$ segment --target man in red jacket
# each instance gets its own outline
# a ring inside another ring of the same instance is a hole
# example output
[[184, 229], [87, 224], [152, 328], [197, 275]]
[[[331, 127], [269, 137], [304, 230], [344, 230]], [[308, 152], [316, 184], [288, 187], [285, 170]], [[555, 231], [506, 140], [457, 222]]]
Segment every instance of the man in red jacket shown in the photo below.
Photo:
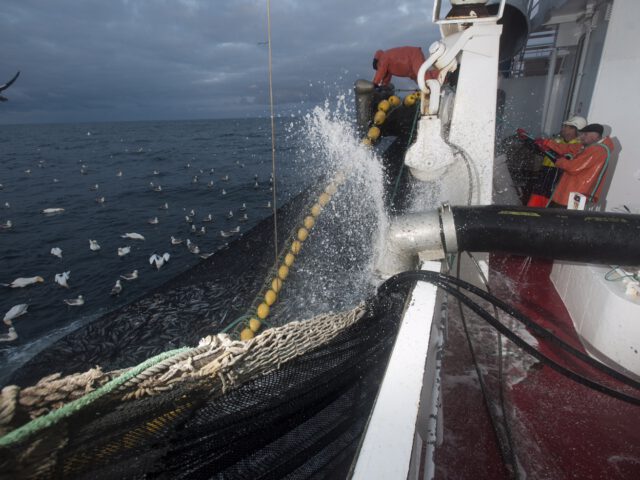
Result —
[[[555, 166], [564, 172], [552, 195], [549, 207], [566, 208], [568, 203], [570, 192], [577, 192], [586, 196], [588, 202], [594, 203], [598, 202], [606, 175], [607, 169], [614, 146], [609, 136], [603, 138], [603, 127], [599, 124], [591, 124], [580, 130], [580, 138], [584, 147], [573, 159], [561, 158], [555, 162]], [[550, 139], [536, 140], [545, 150], [552, 150], [562, 155], [571, 153], [572, 145], [559, 144]]]
[[[373, 61], [373, 67], [376, 72], [373, 82], [376, 86], [388, 86], [393, 76], [410, 78], [417, 82], [417, 75], [421, 65], [425, 62], [425, 58], [421, 48], [406, 46], [394, 48], [384, 51], [380, 50], [376, 51]], [[433, 79], [438, 77], [438, 70], [428, 70], [425, 76], [426, 79]]]

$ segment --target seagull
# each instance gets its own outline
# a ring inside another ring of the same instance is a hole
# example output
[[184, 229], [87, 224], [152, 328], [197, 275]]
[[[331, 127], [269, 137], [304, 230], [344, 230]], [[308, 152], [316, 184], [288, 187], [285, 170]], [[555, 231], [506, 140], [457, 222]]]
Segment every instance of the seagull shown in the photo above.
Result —
[[94, 251], [98, 251], [101, 248], [97, 241], [98, 240], [93, 240], [89, 239], [90, 244], [89, 246], [90, 250]]
[[119, 257], [123, 257], [130, 253], [131, 249], [131, 247], [130, 246], [126, 246], [124, 247], [120, 247], [117, 249], [117, 253]]
[[153, 173], [153, 175], [159, 175], [160, 173], [158, 170], [154, 170]]
[[174, 245], [179, 245], [183, 243], [182, 239], [175, 238], [174, 236], [171, 236], [171, 244]]
[[115, 284], [111, 291], [110, 295], [112, 296], [116, 296], [120, 294], [121, 293], [123, 288], [120, 280], [118, 279]]
[[89, 187], [89, 191], [97, 191], [99, 188], [99, 183], [98, 185], [97, 183]]
[[213, 174], [215, 170], [214, 168], [210, 168], [209, 174], [211, 175]]
[[96, 202], [99, 204], [104, 204], [105, 202], [105, 197], [103, 196], [96, 198]]
[[207, 217], [206, 217], [201, 221], [206, 222], [212, 222], [213, 220], [212, 214], [210, 212]]
[[138, 233], [133, 232], [131, 233], [126, 233], [122, 235], [121, 234], [121, 238], [126, 238], [134, 240], [139, 240], [143, 241], [146, 239], [142, 235]]
[[196, 232], [196, 227], [193, 223], [191, 226], [191, 232], [194, 233]]
[[50, 252], [50, 254], [59, 258], [62, 258], [62, 250], [58, 247], [53, 247]]
[[189, 213], [189, 216], [193, 217], [195, 216], [195, 212], [194, 209], [191, 209]]
[[0, 224], [0, 230], [7, 230], [11, 229], [13, 225], [11, 220], [7, 220], [4, 224]]
[[227, 215], [227, 219], [229, 219], [233, 218], [233, 212], [231, 209]]
[[193, 184], [198, 183], [198, 175], [194, 175], [192, 181]]
[[28, 169], [23, 172], [28, 175], [31, 174], [31, 169]]
[[[20, 71], [18, 71], [13, 78], [6, 83], [2, 85], [0, 85], [0, 93], [8, 88], [13, 84], [20, 74]], [[4, 102], [8, 101], [8, 98], [4, 97], [5, 96], [0, 95], [0, 102]]]
[[12, 282], [8, 284], [0, 284], [0, 285], [11, 288], [23, 288], [30, 285], [37, 283], [41, 283], [45, 280], [40, 276], [36, 276], [32, 277], [21, 277], [16, 279]]
[[56, 178], [54, 178], [52, 179], [53, 183], [57, 183], [60, 181]]
[[27, 313], [28, 304], [19, 304], [12, 307], [5, 315], [3, 320], [5, 324], [11, 326], [13, 320]]
[[189, 169], [191, 166], [192, 165], [188, 162], [185, 166], [185, 168]]
[[123, 175], [123, 173], [120, 169], [116, 174], [117, 177], [122, 177]]
[[195, 254], [197, 254], [196, 255], [200, 253], [200, 249], [197, 245], [190, 242], [190, 240], [188, 240], [187, 246], [190, 253]]
[[8, 209], [9, 207], [10, 209], [10, 204], [9, 202], [5, 202], [4, 205], [4, 207]]
[[200, 235], [204, 235], [206, 234], [206, 230], [205, 226], [202, 226], [198, 232], [195, 234], [202, 236]]
[[151, 265], [155, 265], [158, 270], [167, 262], [168, 262], [170, 258], [170, 254], [169, 253], [165, 253], [161, 256], [155, 253], [149, 258], [149, 262]]
[[14, 327], [10, 326], [8, 330], [8, 332], [9, 333], [0, 335], [0, 342], [15, 341], [18, 337]]
[[161, 206], [160, 205], [159, 209], [164, 210], [168, 210], [169, 207], [167, 202], [166, 202]]
[[41, 211], [42, 214], [48, 215], [52, 215], [61, 213], [65, 211], [65, 209], [63, 208], [46, 208]]
[[223, 196], [227, 194], [226, 190], [224, 189], [223, 188], [221, 193]]
[[221, 229], [220, 233], [223, 238], [225, 238], [233, 236], [236, 233], [231, 231], [226, 232], [222, 230]]
[[157, 185], [153, 190], [156, 192], [161, 192], [162, 190], [162, 189], [161, 185]]
[[60, 286], [65, 288], [69, 288], [68, 283], [67, 283], [70, 277], [70, 271], [69, 271], [61, 273], [55, 274], [54, 281]]
[[186, 223], [192, 223], [193, 221], [193, 220], [190, 216], [186, 215], [185, 218]]
[[246, 213], [244, 213], [242, 217], [238, 220], [240, 222], [244, 222], [248, 221], [248, 217]]
[[120, 278], [121, 278], [127, 281], [132, 281], [138, 278], [138, 271], [137, 269], [132, 272], [128, 274], [121, 275]]
[[271, 202], [269, 201], [268, 201], [265, 207], [266, 208], [272, 208]]
[[208, 182], [207, 187], [209, 188], [213, 188], [214, 186], [214, 184], [212, 180]]
[[148, 220], [149, 225], [150, 224], [155, 225], [159, 223], [158, 217], [157, 216]]
[[257, 180], [256, 180], [254, 184], [254, 189], [258, 189], [259, 188], [259, 184]]
[[239, 233], [240, 231], [240, 226], [237, 226], [232, 229], [228, 231], [234, 233]]
[[221, 180], [227, 182], [225, 181], [229, 181], [229, 175], [225, 175], [225, 176], [221, 178]]
[[209, 252], [211, 253], [203, 253], [199, 255], [201, 259], [205, 260], [209, 258], [209, 257], [213, 255], [213, 252]]
[[247, 207], [246, 208], [246, 203], [242, 203], [242, 205], [239, 209], [239, 211], [244, 212], [246, 211]]
[[79, 295], [76, 299], [64, 299], [63, 301], [66, 305], [71, 306], [80, 306], [84, 305], [85, 301], [83, 296]]

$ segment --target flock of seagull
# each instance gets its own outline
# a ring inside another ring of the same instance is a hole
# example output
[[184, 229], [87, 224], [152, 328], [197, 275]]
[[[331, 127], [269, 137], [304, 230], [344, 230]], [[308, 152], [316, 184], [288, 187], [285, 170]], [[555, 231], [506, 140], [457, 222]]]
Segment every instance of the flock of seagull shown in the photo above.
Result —
[[[13, 321], [27, 313], [29, 304], [19, 304], [14, 306], [5, 314], [3, 321], [9, 328], [9, 332], [0, 336], [0, 342], [12, 341], [18, 338], [17, 334], [13, 325]], [[170, 242], [172, 246], [185, 245], [189, 252], [203, 259], [209, 258], [214, 252], [202, 252], [199, 246], [194, 243], [188, 238], [184, 241], [171, 235]], [[0, 283], [0, 286], [13, 289], [29, 287], [44, 282], [44, 278], [40, 276], [15, 278], [11, 283]], [[129, 282], [139, 279], [138, 269], [119, 276], [111, 290], [111, 296], [119, 296], [124, 289], [122, 281]], [[207, 227], [203, 225], [198, 227], [195, 223], [196, 212], [192, 208], [188, 213], [185, 208], [185, 222], [190, 225], [189, 232], [197, 236], [204, 236], [207, 232]], [[170, 260], [171, 254], [166, 252], [161, 255], [155, 252], [148, 259], [150, 265], [159, 270]], [[54, 282], [61, 287], [68, 288], [71, 275], [71, 271], [65, 271], [55, 274]], [[63, 303], [70, 307], [79, 307], [85, 304], [85, 298], [81, 294], [74, 298], [63, 298]], [[133, 232], [128, 232], [119, 236], [131, 242], [145, 242], [145, 237], [139, 233]], [[58, 207], [52, 207], [41, 210], [41, 214], [48, 216], [63, 214], [66, 209]], [[233, 228], [219, 231], [222, 238], [232, 237], [240, 232], [240, 224]], [[237, 219], [238, 223], [248, 222], [247, 207], [245, 202], [238, 210], [241, 215]], [[131, 244], [117, 248], [117, 255], [121, 258], [131, 253]], [[97, 252], [102, 249], [97, 239], [89, 239], [89, 249], [93, 252]], [[15, 229], [12, 221], [8, 219], [0, 225], [0, 232]], [[50, 249], [50, 254], [61, 259], [64, 251], [59, 247], [55, 246]], [[162, 186], [155, 182], [150, 182], [150, 187], [153, 191], [162, 192]], [[215, 221], [210, 213], [201, 219], [202, 223], [210, 224]], [[146, 222], [154, 226], [159, 223], [158, 217], [154, 216]], [[93, 192], [99, 191], [100, 185], [96, 183], [90, 186], [89, 190]], [[80, 174], [86, 175], [88, 171], [87, 165], [81, 164]], [[257, 173], [254, 177], [254, 188], [258, 190], [260, 186]], [[106, 200], [104, 196], [98, 196], [95, 201], [100, 204], [104, 204]], [[231, 209], [226, 216], [227, 220], [237, 218]], [[169, 210], [169, 205], [167, 201], [158, 208], [162, 210]], [[192, 177], [192, 184], [200, 181], [198, 173]], [[222, 176], [220, 181], [229, 182], [229, 175]], [[214, 184], [212, 180], [206, 183], [208, 188], [213, 188]], [[120, 170], [116, 173], [116, 177], [122, 177], [124, 173]], [[269, 180], [271, 192], [273, 188], [273, 176]], [[236, 160], [236, 164], [244, 169], [244, 164]], [[264, 207], [272, 209], [270, 200]], [[40, 160], [39, 167], [43, 168], [45, 162]], [[159, 175], [160, 171], [154, 170], [152, 175]], [[221, 192], [224, 197], [227, 193], [224, 187]], [[24, 173], [28, 175], [32, 172], [28, 168]], [[214, 175], [214, 169], [210, 168], [209, 174]], [[191, 168], [191, 164], [187, 164], [185, 168]], [[200, 175], [204, 174], [204, 170], [200, 169]], [[0, 191], [5, 187], [0, 183]], [[60, 180], [53, 178], [54, 183]], [[10, 207], [7, 201], [5, 208]]]

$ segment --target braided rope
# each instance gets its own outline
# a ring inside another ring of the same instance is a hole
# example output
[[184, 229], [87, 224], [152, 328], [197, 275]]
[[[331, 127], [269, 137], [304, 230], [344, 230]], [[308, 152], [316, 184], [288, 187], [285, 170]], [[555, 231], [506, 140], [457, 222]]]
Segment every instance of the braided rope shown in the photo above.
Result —
[[0, 438], [0, 446], [8, 446], [26, 439], [37, 432], [55, 425], [59, 422], [84, 408], [103, 396], [114, 391], [122, 384], [144, 371], [151, 366], [177, 354], [178, 354], [190, 349], [184, 348], [172, 350], [153, 357], [133, 368], [99, 388], [43, 416], [33, 419], [28, 423], [8, 433]]
[[0, 394], [0, 434], [8, 428], [18, 409], [29, 414], [31, 421], [0, 437], [0, 446], [8, 446], [20, 442], [78, 412], [105, 395], [117, 393], [121, 402], [164, 393], [187, 381], [210, 387], [212, 395], [222, 394], [253, 377], [273, 371], [282, 365], [322, 345], [362, 318], [365, 312], [364, 306], [360, 305], [352, 310], [335, 314], [324, 314], [305, 321], [294, 321], [280, 327], [270, 329], [248, 341], [234, 341], [226, 334], [204, 337], [197, 348], [181, 348], [158, 355], [133, 368], [105, 373], [99, 368], [61, 378], [59, 373], [43, 378], [34, 386], [21, 390], [16, 386], [5, 387]]

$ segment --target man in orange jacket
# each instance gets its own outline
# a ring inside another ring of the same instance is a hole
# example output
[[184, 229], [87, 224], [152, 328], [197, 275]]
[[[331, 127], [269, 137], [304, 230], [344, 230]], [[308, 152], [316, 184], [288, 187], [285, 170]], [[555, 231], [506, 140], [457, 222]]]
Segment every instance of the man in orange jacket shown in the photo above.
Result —
[[[410, 78], [417, 82], [417, 76], [421, 65], [425, 62], [425, 58], [421, 48], [417, 47], [406, 46], [389, 49], [385, 51], [379, 50], [375, 52], [373, 63], [373, 67], [376, 72], [373, 82], [376, 86], [388, 86], [393, 76]], [[425, 76], [426, 79], [433, 79], [438, 77], [438, 70], [433, 69], [428, 71]]]
[[[603, 127], [599, 124], [590, 124], [579, 131], [583, 148], [573, 159], [561, 158], [555, 162], [555, 166], [564, 172], [553, 193], [548, 207], [567, 208], [570, 192], [577, 192], [586, 196], [589, 203], [597, 203], [600, 196], [611, 154], [615, 148], [609, 136], [603, 138]], [[550, 139], [536, 141], [546, 150], [552, 150], [561, 155], [570, 154], [573, 146], [560, 144]]]

